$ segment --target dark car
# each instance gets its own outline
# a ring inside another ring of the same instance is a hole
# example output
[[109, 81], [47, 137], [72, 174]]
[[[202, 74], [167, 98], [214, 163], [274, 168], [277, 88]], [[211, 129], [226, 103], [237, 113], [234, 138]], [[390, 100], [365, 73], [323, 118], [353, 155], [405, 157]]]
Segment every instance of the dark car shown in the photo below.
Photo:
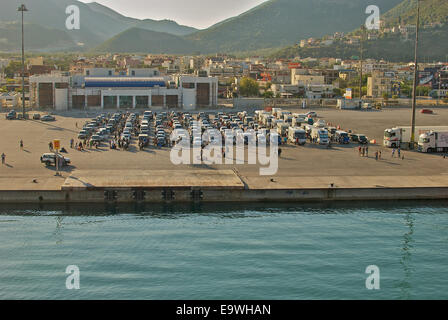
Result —
[[41, 121], [54, 121], [57, 119], [53, 116], [49, 115], [46, 115], [41, 117]]
[[356, 136], [358, 136], [358, 142], [361, 144], [368, 144], [369, 141], [368, 140], [366, 136], [364, 135], [360, 134]]
[[37, 113], [35, 114], [33, 114], [33, 120], [40, 120], [41, 119], [41, 115]]
[[353, 142], [359, 142], [359, 138], [357, 134], [350, 134], [350, 140]]
[[16, 119], [17, 115], [15, 111], [14, 110], [10, 111], [6, 116], [7, 121], [8, 120], [12, 120]]
[[[44, 163], [46, 166], [55, 165], [56, 159], [56, 154], [54, 153], [44, 153], [40, 158], [41, 163]], [[69, 158], [63, 156], [58, 154], [57, 156], [60, 160], [60, 164], [63, 166], [68, 166], [71, 162]]]

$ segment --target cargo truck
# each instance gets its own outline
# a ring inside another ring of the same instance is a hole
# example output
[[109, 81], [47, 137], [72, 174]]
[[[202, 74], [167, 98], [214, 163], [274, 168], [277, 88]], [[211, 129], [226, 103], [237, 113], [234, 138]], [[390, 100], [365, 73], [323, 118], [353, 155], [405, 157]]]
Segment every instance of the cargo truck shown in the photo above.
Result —
[[289, 127], [288, 130], [288, 140], [289, 142], [294, 144], [298, 143], [300, 145], [305, 145], [306, 143], [306, 134], [305, 130], [300, 128], [294, 127]]
[[426, 153], [439, 152], [448, 152], [448, 131], [429, 131], [431, 132], [424, 133], [420, 135], [418, 143], [418, 151]]
[[325, 129], [321, 128], [317, 128], [313, 127], [311, 131], [311, 137], [314, 139], [316, 139], [317, 143], [323, 145], [327, 145], [329, 144], [329, 140], [328, 131]]
[[[397, 148], [402, 146], [402, 144], [410, 143], [411, 139], [411, 127], [394, 127], [396, 128], [386, 129], [384, 133], [384, 137], [383, 146], [391, 148]], [[448, 131], [448, 126], [415, 126], [415, 139], [418, 140], [419, 136], [425, 133], [432, 131]]]

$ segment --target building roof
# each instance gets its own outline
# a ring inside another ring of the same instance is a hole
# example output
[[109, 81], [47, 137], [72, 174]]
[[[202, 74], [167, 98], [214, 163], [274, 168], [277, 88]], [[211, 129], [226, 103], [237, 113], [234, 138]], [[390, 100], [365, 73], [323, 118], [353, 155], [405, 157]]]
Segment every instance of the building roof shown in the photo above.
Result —
[[101, 87], [122, 87], [126, 88], [131, 87], [144, 88], [148, 88], [157, 86], [162, 87], [166, 87], [166, 82], [164, 78], [154, 77], [85, 77], [85, 87], [92, 87], [96, 88]]

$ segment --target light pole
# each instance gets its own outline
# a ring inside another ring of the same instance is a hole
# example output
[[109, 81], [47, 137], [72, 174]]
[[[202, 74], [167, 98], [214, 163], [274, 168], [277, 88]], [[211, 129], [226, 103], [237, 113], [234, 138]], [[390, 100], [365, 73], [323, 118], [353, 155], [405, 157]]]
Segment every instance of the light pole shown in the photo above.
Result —
[[440, 105], [441, 101], [441, 86], [443, 78], [442, 77], [442, 72], [445, 72], [442, 67], [442, 69], [439, 72], [438, 78], [439, 86], [438, 94], [437, 99], [438, 97], [438, 103], [436, 104]]
[[28, 10], [23, 3], [18, 9], [19, 12], [21, 12], [21, 16], [22, 20], [21, 24], [22, 28], [22, 103], [23, 119], [25, 119], [25, 71], [25, 67], [24, 48], [24, 12], [28, 11]]
[[412, 103], [412, 109], [411, 132], [411, 147], [412, 149], [415, 143], [415, 129], [416, 107], [416, 98], [417, 92], [418, 70], [418, 46], [419, 32], [420, 16], [419, 18], [420, 12], [420, 1], [422, 0], [417, 0], [417, 17], [416, 32], [415, 49], [414, 72], [413, 94]]
[[360, 46], [360, 76], [359, 91], [359, 95], [360, 100], [359, 102], [361, 108], [362, 106], [362, 98], [363, 76], [363, 38], [365, 34], [365, 29], [366, 31], [365, 25], [362, 25], [361, 27]]

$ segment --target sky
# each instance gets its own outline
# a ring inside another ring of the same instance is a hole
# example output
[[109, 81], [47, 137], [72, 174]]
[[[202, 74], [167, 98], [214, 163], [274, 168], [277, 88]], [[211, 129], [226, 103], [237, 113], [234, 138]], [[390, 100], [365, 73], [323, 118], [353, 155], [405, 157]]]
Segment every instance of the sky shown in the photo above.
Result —
[[[244, 12], [267, 0], [168, 0], [97, 0], [95, 1], [104, 5], [126, 16], [141, 19], [147, 18], [157, 20], [167, 19], [175, 21], [180, 24], [190, 26], [201, 29], [204, 29], [216, 23]], [[86, 3], [93, 2], [92, 0], [79, 0]]]

